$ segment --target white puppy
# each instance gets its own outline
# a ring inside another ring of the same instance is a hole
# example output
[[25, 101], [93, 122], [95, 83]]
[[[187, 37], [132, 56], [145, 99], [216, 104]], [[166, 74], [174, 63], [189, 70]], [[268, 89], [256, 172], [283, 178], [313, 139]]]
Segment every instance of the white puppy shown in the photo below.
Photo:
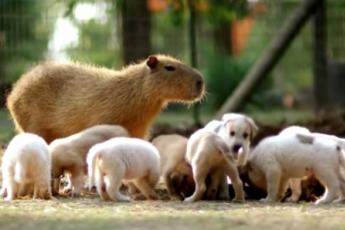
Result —
[[84, 177], [86, 174], [87, 169], [86, 162], [86, 156], [90, 148], [94, 145], [112, 138], [117, 137], [124, 136], [128, 137], [129, 135], [126, 129], [121, 126], [115, 125], [97, 125], [84, 130], [76, 134], [67, 137], [54, 140], [49, 146], [49, 148], [52, 160], [52, 176], [54, 180], [53, 193], [57, 195], [59, 187], [60, 176], [67, 175], [68, 181], [68, 185], [64, 188], [64, 192], [73, 196], [75, 195], [79, 195], [83, 187], [84, 181]]
[[254, 121], [249, 117], [245, 115], [236, 113], [228, 113], [223, 115], [222, 120], [223, 121], [213, 120], [206, 125], [204, 129], [215, 132], [224, 140], [228, 147], [234, 154], [238, 154], [238, 165], [242, 166], [246, 163], [247, 157], [250, 151], [250, 143], [257, 133], [258, 128]]
[[[205, 129], [201, 129], [192, 134], [188, 141], [187, 145], [186, 160], [192, 167], [195, 184], [195, 192], [189, 197], [185, 198], [185, 202], [193, 202], [201, 199], [205, 192], [207, 190], [207, 198], [212, 199], [216, 198], [220, 185], [224, 183], [225, 175], [229, 176], [233, 184], [235, 192], [235, 197], [234, 201], [244, 201], [244, 194], [241, 180], [240, 180], [236, 165], [236, 159], [237, 155], [232, 152], [221, 137], [216, 133]], [[229, 198], [228, 187], [224, 185], [226, 192], [223, 198], [222, 194], [218, 195], [221, 199], [225, 199]], [[206, 184], [205, 179], [209, 175], [211, 179], [211, 183], [208, 188], [206, 188]]]
[[342, 201], [345, 191], [345, 179], [339, 169], [345, 167], [344, 150], [333, 140], [312, 136], [307, 129], [300, 129], [300, 133], [293, 132], [291, 127], [282, 131], [279, 135], [266, 138], [260, 142], [250, 155], [249, 160], [249, 170], [248, 174], [251, 181], [257, 186], [262, 188], [262, 184], [266, 184], [268, 196], [263, 201], [269, 202], [278, 201], [285, 192], [289, 179], [300, 178], [313, 174], [323, 185], [327, 189], [324, 194], [315, 204], [329, 203], [337, 198]]
[[52, 198], [50, 185], [51, 179], [51, 165], [49, 152], [47, 143], [40, 137], [34, 134], [26, 133], [21, 133], [14, 137], [9, 144], [3, 156], [2, 161], [3, 186], [2, 189], [3, 194], [8, 193], [4, 200], [12, 200], [16, 198], [20, 192], [20, 189], [28, 187], [33, 188], [33, 199], [39, 198], [48, 199]]
[[[312, 132], [308, 129], [304, 127], [300, 126], [291, 126], [282, 130], [279, 134], [280, 135], [300, 134], [304, 134], [311, 135], [318, 138], [322, 138], [335, 141], [341, 148], [345, 149], [345, 140], [344, 138], [340, 138], [334, 135]], [[291, 191], [291, 195], [288, 199], [288, 201], [295, 202], [297, 202], [302, 194], [302, 178], [294, 178], [289, 180], [288, 185], [290, 187]], [[306, 176], [312, 176], [312, 172], [311, 174]]]
[[143, 194], [148, 199], [157, 199], [157, 196], [154, 190], [154, 188], [160, 177], [160, 158], [158, 150], [149, 142], [139, 139], [134, 138], [118, 137], [96, 145], [91, 148], [87, 156], [88, 171], [90, 180], [89, 185], [90, 187], [96, 183], [97, 190], [103, 200], [123, 201], [129, 201], [129, 197], [122, 195], [119, 190], [122, 180], [132, 182]]

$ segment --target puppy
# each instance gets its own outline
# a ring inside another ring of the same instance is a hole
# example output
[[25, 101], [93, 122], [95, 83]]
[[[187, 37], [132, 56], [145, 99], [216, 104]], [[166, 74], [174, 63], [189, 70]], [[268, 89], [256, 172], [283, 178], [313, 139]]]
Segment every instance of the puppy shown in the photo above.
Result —
[[129, 201], [129, 197], [122, 195], [119, 190], [122, 180], [133, 183], [142, 193], [147, 199], [157, 199], [157, 195], [154, 190], [154, 188], [159, 179], [160, 173], [160, 158], [158, 150], [150, 143], [143, 140], [134, 138], [118, 137], [96, 145], [91, 148], [87, 156], [87, 160], [89, 177], [89, 186], [96, 184], [97, 190], [103, 200], [124, 201]]
[[17, 198], [20, 192], [23, 196], [23, 190], [29, 189], [33, 188], [33, 199], [37, 198], [48, 199], [52, 198], [50, 183], [51, 181], [51, 162], [47, 143], [40, 137], [34, 134], [26, 133], [21, 133], [14, 137], [9, 144], [2, 158], [2, 166], [3, 184], [1, 194], [6, 195], [5, 200], [10, 201]]
[[194, 184], [193, 175], [191, 167], [187, 162], [185, 158], [187, 143], [188, 139], [180, 135], [174, 134], [169, 135], [161, 135], [157, 137], [152, 140], [152, 144], [159, 150], [161, 163], [161, 176], [163, 179], [169, 193], [172, 196], [178, 197], [179, 199], [183, 199], [193, 193], [195, 185]]
[[73, 196], [80, 194], [84, 184], [84, 177], [86, 174], [87, 169], [86, 162], [86, 155], [90, 148], [94, 145], [112, 138], [121, 136], [128, 137], [129, 135], [126, 129], [117, 125], [97, 125], [65, 138], [57, 139], [52, 142], [49, 146], [49, 148], [52, 160], [52, 176], [54, 180], [53, 193], [57, 194], [59, 190], [60, 177], [67, 174], [68, 184], [64, 189], [64, 192]]
[[243, 166], [246, 162], [248, 154], [250, 150], [250, 143], [257, 133], [258, 128], [253, 119], [245, 115], [236, 113], [228, 113], [223, 115], [222, 121], [214, 120], [210, 122], [204, 127], [206, 130], [216, 132], [225, 142], [231, 151], [235, 154], [239, 154], [238, 161], [238, 165]]
[[[223, 140], [227, 146], [233, 154], [238, 155], [238, 159], [236, 162], [237, 166], [242, 166], [246, 163], [248, 155], [250, 151], [250, 145], [251, 141], [256, 135], [258, 131], [258, 128], [253, 119], [245, 115], [237, 113], [228, 113], [224, 114], [221, 121], [213, 120], [206, 125], [203, 129], [217, 133]], [[221, 179], [214, 179], [211, 175], [211, 180], [220, 180], [221, 182], [219, 190], [219, 199], [229, 199], [228, 183], [226, 178], [223, 174]]]
[[345, 180], [344, 175], [340, 172], [340, 168], [345, 168], [344, 150], [333, 140], [313, 136], [305, 130], [301, 133], [291, 132], [291, 129], [287, 129], [276, 136], [269, 137], [261, 141], [255, 149], [251, 153], [248, 162], [250, 166], [248, 173], [250, 180], [259, 187], [267, 184], [267, 197], [261, 201], [268, 202], [278, 201], [285, 192], [289, 180], [293, 178], [301, 178], [312, 174], [322, 183], [326, 190], [324, 194], [320, 199], [316, 201], [316, 204], [321, 204], [328, 203], [338, 198], [341, 202], [345, 193]]
[[[195, 184], [195, 192], [189, 197], [185, 198], [185, 202], [193, 202], [201, 199], [207, 189], [205, 182], [207, 176], [210, 175], [211, 179], [211, 184], [209, 185], [207, 198], [212, 198], [216, 197], [222, 179], [224, 174], [230, 177], [235, 191], [235, 196], [234, 201], [244, 201], [244, 194], [241, 181], [236, 166], [236, 161], [237, 155], [232, 152], [221, 137], [216, 133], [205, 129], [201, 129], [192, 134], [187, 144], [186, 160], [192, 167]], [[228, 191], [226, 196], [229, 196]]]

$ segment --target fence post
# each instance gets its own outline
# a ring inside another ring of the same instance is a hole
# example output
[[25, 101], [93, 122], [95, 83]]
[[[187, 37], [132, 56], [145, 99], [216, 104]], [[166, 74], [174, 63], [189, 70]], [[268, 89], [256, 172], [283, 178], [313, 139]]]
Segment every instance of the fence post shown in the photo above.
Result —
[[[190, 56], [190, 60], [192, 67], [197, 68], [197, 57], [196, 36], [196, 15], [194, 3], [194, 0], [188, 0], [189, 16], [189, 38]], [[198, 126], [201, 124], [200, 117], [200, 104], [198, 101], [193, 107], [193, 119], [194, 125]]]
[[313, 61], [314, 83], [314, 92], [315, 106], [316, 112], [321, 112], [333, 105], [326, 104], [329, 102], [328, 98], [329, 94], [328, 89], [327, 56], [327, 36], [326, 13], [326, 0], [320, 0], [319, 5], [314, 15], [313, 22]]

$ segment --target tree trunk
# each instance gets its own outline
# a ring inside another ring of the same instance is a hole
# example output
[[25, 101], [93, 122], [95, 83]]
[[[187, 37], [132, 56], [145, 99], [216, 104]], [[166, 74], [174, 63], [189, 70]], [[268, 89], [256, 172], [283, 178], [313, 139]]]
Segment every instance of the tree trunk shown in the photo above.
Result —
[[150, 13], [147, 6], [147, 1], [143, 0], [124, 0], [122, 4], [122, 35], [123, 53], [123, 57], [125, 64], [128, 64], [139, 59], [145, 58], [149, 55], [151, 51], [150, 32], [151, 30]]

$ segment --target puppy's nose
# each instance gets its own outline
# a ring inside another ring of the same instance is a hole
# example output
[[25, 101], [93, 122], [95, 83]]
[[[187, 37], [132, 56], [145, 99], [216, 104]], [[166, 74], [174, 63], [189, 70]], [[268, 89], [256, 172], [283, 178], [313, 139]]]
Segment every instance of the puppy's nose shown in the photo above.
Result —
[[233, 151], [234, 153], [238, 153], [240, 149], [242, 146], [241, 144], [235, 144], [233, 147]]

